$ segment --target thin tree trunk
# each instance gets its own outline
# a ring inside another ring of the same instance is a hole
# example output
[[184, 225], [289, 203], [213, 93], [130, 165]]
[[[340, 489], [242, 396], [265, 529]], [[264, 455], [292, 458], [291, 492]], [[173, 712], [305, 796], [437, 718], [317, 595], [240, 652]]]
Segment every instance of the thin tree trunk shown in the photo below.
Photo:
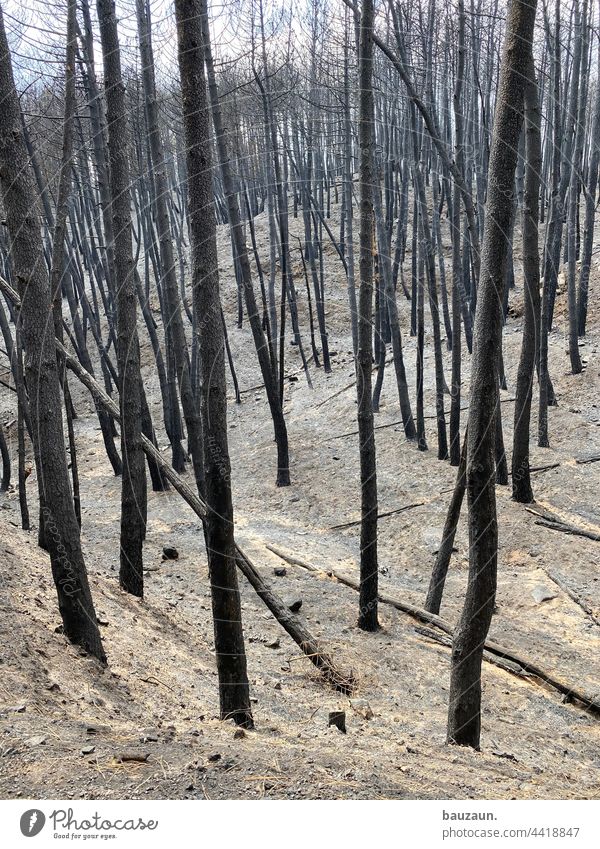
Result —
[[540, 178], [542, 164], [541, 137], [541, 118], [533, 58], [531, 58], [528, 78], [526, 83], [524, 97], [526, 121], [525, 131], [526, 141], [526, 163], [523, 213], [522, 217], [523, 237], [524, 294], [525, 308], [522, 345], [517, 377], [515, 404], [512, 467], [512, 495], [514, 500], [525, 504], [534, 500], [531, 486], [529, 460], [530, 419], [533, 383], [535, 372], [536, 353], [539, 345], [540, 321], [540, 271], [538, 237]]
[[119, 579], [122, 588], [133, 595], [143, 597], [143, 560], [142, 547], [145, 534], [146, 484], [144, 455], [141, 447], [142, 419], [142, 384], [140, 372], [140, 353], [137, 329], [137, 298], [133, 260], [129, 185], [128, 135], [125, 89], [121, 72], [120, 49], [114, 0], [96, 0], [104, 64], [104, 78], [107, 108], [110, 203], [112, 230], [114, 237], [114, 260], [117, 309], [117, 324], [120, 402], [121, 406], [121, 450], [123, 462], [121, 501], [121, 538]]
[[374, 117], [372, 79], [373, 69], [373, 38], [374, 16], [373, 0], [362, 0], [362, 13], [360, 23], [359, 69], [359, 128], [360, 166], [360, 277], [358, 315], [358, 353], [356, 360], [359, 441], [361, 480], [361, 506], [359, 626], [364, 631], [375, 631], [379, 628], [377, 607], [378, 589], [377, 518], [378, 509], [375, 442], [372, 402], [372, 322], [373, 266], [372, 246], [373, 234], [373, 188], [375, 176], [374, 161]]
[[213, 63], [207, 14], [204, 1], [201, 0], [203, 9], [203, 22], [205, 53], [209, 90], [219, 159], [227, 203], [229, 222], [235, 254], [235, 260], [239, 264], [247, 312], [272, 418], [278, 455], [276, 482], [277, 486], [290, 486], [288, 434], [276, 382], [276, 373], [272, 367], [273, 358], [268, 339], [263, 331], [253, 286], [252, 275], [230, 161], [226, 133], [223, 123]]

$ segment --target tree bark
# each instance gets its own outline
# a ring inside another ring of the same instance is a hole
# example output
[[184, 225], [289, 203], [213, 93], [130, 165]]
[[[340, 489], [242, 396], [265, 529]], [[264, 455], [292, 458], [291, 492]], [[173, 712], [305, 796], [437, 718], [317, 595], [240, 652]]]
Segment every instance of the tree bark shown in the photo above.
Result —
[[34, 447], [39, 460], [39, 486], [47, 544], [65, 635], [104, 663], [106, 659], [100, 636], [86, 571], [68, 475], [62, 423], [62, 403], [53, 325], [47, 323], [52, 312], [50, 286], [41, 247], [38, 201], [31, 180], [18, 97], [15, 87], [3, 16], [0, 8], [0, 186], [9, 234], [11, 257], [21, 299], [22, 337], [26, 355], [26, 371]]
[[277, 388], [276, 372], [273, 368], [267, 338], [263, 330], [254, 292], [251, 269], [231, 167], [225, 127], [223, 122], [214, 68], [205, 0], [202, 1], [205, 54], [209, 90], [218, 154], [227, 204], [229, 224], [231, 231], [235, 260], [239, 265], [247, 312], [273, 422], [274, 432], [278, 455], [276, 481], [278, 487], [290, 485], [288, 434]]
[[372, 243], [373, 239], [373, 188], [375, 176], [374, 161], [374, 116], [372, 83], [373, 65], [373, 39], [374, 13], [373, 0], [362, 0], [362, 13], [360, 23], [359, 68], [360, 217], [360, 275], [358, 317], [358, 353], [356, 360], [359, 441], [361, 482], [360, 588], [358, 625], [364, 631], [378, 630], [377, 600], [378, 596], [377, 517], [378, 510], [375, 441], [372, 402], [372, 323], [373, 267]]
[[114, 238], [114, 261], [117, 310], [117, 350], [121, 414], [121, 450], [123, 463], [121, 501], [121, 542], [119, 579], [123, 590], [139, 597], [143, 597], [143, 559], [142, 548], [145, 535], [146, 487], [144, 456], [141, 446], [142, 414], [140, 355], [137, 327], [137, 296], [133, 263], [130, 200], [130, 185], [128, 151], [128, 132], [125, 93], [121, 70], [120, 49], [114, 0], [96, 0], [104, 65], [104, 79], [107, 108], [110, 205], [112, 230]]
[[207, 513], [204, 525], [210, 577], [221, 718], [233, 718], [236, 724], [252, 728], [253, 723], [250, 705], [240, 597], [237, 580], [230, 464], [227, 436], [227, 407], [224, 354], [213, 194], [209, 124], [209, 109], [204, 68], [204, 46], [202, 28], [202, 7], [199, 0], [176, 0], [175, 5], [187, 165], [189, 216], [195, 317], [198, 331], [202, 393], [201, 408]]
[[467, 490], [469, 510], [469, 576], [465, 602], [453, 643], [447, 738], [448, 742], [480, 748], [481, 668], [484, 647], [495, 603], [498, 537], [495, 492], [495, 429], [493, 424], [499, 402], [498, 377], [498, 352], [501, 344], [503, 287], [505, 282], [508, 247], [505, 235], [510, 229], [518, 144], [523, 115], [523, 96], [535, 20], [536, 2], [529, 0], [513, 0], [508, 11], [505, 40], [501, 64], [489, 166], [486, 217], [474, 336], [467, 451]]
[[522, 220], [523, 238], [524, 293], [525, 307], [522, 345], [516, 384], [512, 465], [512, 498], [518, 502], [527, 503], [534, 500], [531, 484], [529, 459], [530, 419], [533, 383], [535, 372], [536, 353], [539, 345], [540, 323], [540, 268], [538, 239], [540, 176], [542, 165], [541, 136], [541, 119], [534, 65], [531, 56], [524, 96], [526, 123], [525, 129], [526, 156], [524, 196]]

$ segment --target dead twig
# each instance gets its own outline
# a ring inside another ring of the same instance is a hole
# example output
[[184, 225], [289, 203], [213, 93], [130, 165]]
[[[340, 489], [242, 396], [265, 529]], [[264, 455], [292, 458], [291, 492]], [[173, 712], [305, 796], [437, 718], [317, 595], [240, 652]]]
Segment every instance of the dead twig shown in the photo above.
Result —
[[[415, 503], [409, 504], [399, 508], [381, 513], [377, 515], [377, 519], [388, 517], [394, 515], [419, 507], [423, 506], [428, 502], [417, 502]], [[360, 525], [361, 521], [360, 519], [328, 527], [328, 530], [334, 530], [343, 529], [355, 526]]]

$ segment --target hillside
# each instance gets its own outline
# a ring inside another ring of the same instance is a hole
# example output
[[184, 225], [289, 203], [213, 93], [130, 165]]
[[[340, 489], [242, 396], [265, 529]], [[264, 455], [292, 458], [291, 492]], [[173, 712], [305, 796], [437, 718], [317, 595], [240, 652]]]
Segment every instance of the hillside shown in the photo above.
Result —
[[[330, 529], [359, 518], [355, 399], [344, 283], [332, 260], [327, 282], [327, 307], [334, 372], [327, 377], [311, 363], [312, 389], [305, 384], [296, 348], [289, 347], [285, 406], [290, 438], [292, 487], [276, 489], [272, 429], [247, 326], [234, 328], [235, 305], [226, 229], [220, 228], [222, 286], [230, 340], [243, 398], [241, 405], [229, 402], [229, 426], [237, 539], [284, 600], [302, 599], [302, 614], [339, 663], [358, 678], [352, 704], [325, 684], [244, 580], [240, 578], [256, 731], [237, 736], [233, 724], [219, 722], [206, 557], [198, 519], [174, 492], [149, 495], [146, 596], [141, 604], [118, 588], [119, 481], [112, 476], [90, 400], [72, 377], [83, 509], [83, 545], [110, 667], [105, 670], [76, 651], [56, 629], [60, 622], [48, 560], [36, 545], [36, 534], [19, 530], [18, 494], [9, 491], [0, 510], [2, 557], [0, 632], [0, 793], [2, 797], [146, 798], [599, 798], [600, 720], [539, 683], [484, 663], [482, 752], [444, 745], [449, 675], [449, 649], [416, 630], [421, 623], [382, 603], [382, 631], [371, 636], [356, 629], [357, 593], [332, 579], [282, 561], [267, 545], [326, 569], [357, 575], [358, 527]], [[497, 606], [490, 637], [596, 698], [600, 692], [600, 549], [596, 540], [561, 533], [536, 523], [537, 517], [511, 501], [508, 488], [498, 487], [500, 550]], [[456, 471], [436, 458], [433, 423], [428, 419], [429, 452], [419, 453], [398, 428], [399, 412], [392, 367], [387, 368], [377, 434], [379, 512], [419, 505], [380, 519], [379, 545], [382, 591], [421, 607]], [[564, 341], [564, 299], [561, 294], [550, 342], [550, 367], [560, 405], [550, 410], [551, 449], [532, 448], [533, 466], [559, 465], [533, 475], [537, 507], [593, 533], [600, 533], [600, 463], [576, 464], [576, 458], [600, 452], [598, 312], [592, 310], [582, 352], [588, 366], [581, 376], [570, 376]], [[520, 337], [519, 280], [504, 336], [509, 391], [502, 393], [506, 448], [510, 448], [515, 371]], [[468, 558], [465, 521], [461, 521], [442, 609], [443, 618], [455, 622], [464, 593]], [[409, 385], [414, 386], [415, 345], [408, 333], [408, 304], [402, 299], [401, 309]], [[346, 709], [347, 735], [327, 726], [329, 710]], [[426, 414], [434, 413], [433, 367], [425, 375]], [[146, 348], [144, 377], [150, 390], [156, 377]], [[176, 546], [179, 560], [161, 562], [162, 547]], [[31, 514], [35, 517], [35, 472], [28, 481]], [[160, 421], [160, 398], [157, 391], [150, 395], [156, 423]], [[2, 412], [10, 418], [13, 400], [3, 389]], [[126, 753], [149, 755], [146, 762], [119, 760]], [[259, 237], [267, 236], [264, 216], [258, 217]]]

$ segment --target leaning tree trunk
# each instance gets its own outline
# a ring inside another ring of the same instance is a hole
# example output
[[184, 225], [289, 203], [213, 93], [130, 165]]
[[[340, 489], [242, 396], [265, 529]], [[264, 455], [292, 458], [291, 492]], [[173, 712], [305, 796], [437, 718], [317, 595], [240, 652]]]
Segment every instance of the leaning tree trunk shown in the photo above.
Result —
[[204, 65], [201, 3], [197, 0], [176, 0], [175, 5], [184, 125], [187, 159], [190, 232], [195, 317], [198, 328], [202, 393], [201, 410], [207, 515], [204, 527], [208, 555], [220, 700], [221, 718], [234, 718], [237, 724], [251, 727], [253, 723], [250, 705], [240, 597], [237, 581], [229, 453], [227, 435], [227, 409], [223, 331], [219, 290], [216, 223], [214, 214], [208, 103]]
[[537, 0], [512, 0], [507, 17], [505, 41], [501, 64], [489, 166], [486, 218], [473, 340], [473, 355], [468, 430], [467, 465], [467, 488], [469, 511], [469, 576], [464, 607], [453, 639], [452, 662], [447, 736], [448, 742], [479, 748], [481, 719], [481, 670], [484, 645], [494, 609], [497, 575], [498, 532], [495, 493], [495, 429], [493, 425], [499, 401], [498, 372], [497, 367], [502, 328], [502, 304], [508, 252], [506, 237], [511, 221], [518, 142], [522, 124], [524, 87], [529, 63]]
[[360, 218], [360, 273], [358, 319], [358, 353], [356, 359], [359, 443], [361, 478], [361, 512], [359, 626], [362, 630], [373, 631], [378, 629], [377, 599], [378, 595], [377, 518], [378, 509], [375, 442], [372, 401], [372, 324], [373, 258], [372, 254], [373, 224], [374, 145], [374, 115], [372, 82], [373, 62], [373, 37], [374, 15], [373, 0], [363, 0], [360, 24], [359, 69]]
[[121, 500], [121, 525], [120, 584], [128, 593], [143, 597], [143, 561], [142, 548], [145, 531], [146, 480], [145, 475], [144, 454], [141, 447], [142, 415], [140, 353], [137, 329], [137, 296], [133, 263], [129, 179], [128, 143], [125, 91], [121, 71], [120, 50], [114, 0], [97, 0], [97, 7], [104, 64], [104, 78], [107, 109], [109, 170], [111, 220], [114, 239], [115, 284], [117, 303], [117, 323], [120, 402], [122, 419], [121, 436], [123, 466]]
[[22, 338], [26, 354], [26, 372], [34, 446], [39, 462], [38, 484], [44, 513], [45, 534], [65, 635], [102, 661], [106, 661], [97, 623], [80, 542], [80, 535], [69, 482], [62, 423], [62, 404], [53, 326], [48, 320], [52, 310], [49, 280], [42, 251], [38, 202], [32, 185], [20, 111], [2, 13], [0, 8], [0, 187], [10, 241], [11, 258], [22, 301]]

